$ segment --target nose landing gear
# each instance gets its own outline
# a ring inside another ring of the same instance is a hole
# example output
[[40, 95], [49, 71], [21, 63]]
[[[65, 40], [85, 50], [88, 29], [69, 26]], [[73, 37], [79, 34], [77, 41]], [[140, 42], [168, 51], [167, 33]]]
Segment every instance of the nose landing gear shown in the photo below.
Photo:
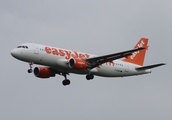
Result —
[[29, 62], [30, 69], [28, 69], [28, 73], [32, 73], [33, 70], [32, 69], [33, 62]]

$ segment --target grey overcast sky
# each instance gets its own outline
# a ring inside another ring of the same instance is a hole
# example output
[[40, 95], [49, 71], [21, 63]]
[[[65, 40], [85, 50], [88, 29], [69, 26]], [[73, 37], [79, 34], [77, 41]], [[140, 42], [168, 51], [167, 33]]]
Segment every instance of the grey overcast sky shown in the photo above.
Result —
[[[0, 49], [1, 53], [0, 70], [0, 120], [172, 120], [172, 79], [171, 70], [172, 66], [171, 61], [172, 57], [171, 53], [172, 35], [172, 0], [145, 0], [141, 1], [137, 0], [74, 0], [28, 0], [24, 1], [20, 0], [0, 0]], [[70, 86], [64, 87], [61, 83], [64, 78], [58, 75], [54, 78], [43, 80], [37, 78], [32, 74], [27, 74], [28, 64], [15, 59], [10, 55], [10, 51], [21, 43], [32, 42], [54, 46], [74, 50], [101, 55], [127, 50], [133, 48], [134, 46], [141, 37], [145, 37], [149, 38], [149, 49], [146, 56], [145, 65], [164, 62], [168, 65], [154, 69], [151, 74], [124, 78], [104, 78], [96, 76], [94, 80], [90, 81], [85, 80], [85, 76], [72, 74], [68, 78], [72, 81]]]

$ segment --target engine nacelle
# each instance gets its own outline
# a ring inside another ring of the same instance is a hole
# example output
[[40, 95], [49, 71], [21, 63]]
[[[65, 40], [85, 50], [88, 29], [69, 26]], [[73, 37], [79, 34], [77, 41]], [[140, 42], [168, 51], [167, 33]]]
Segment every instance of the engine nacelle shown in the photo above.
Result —
[[34, 70], [34, 74], [36, 77], [43, 78], [55, 77], [55, 73], [53, 73], [51, 69], [46, 67], [35, 67]]
[[71, 68], [80, 69], [78, 70], [83, 70], [87, 68], [88, 66], [88, 65], [87, 61], [81, 59], [77, 59], [71, 58], [69, 61], [69, 67]]

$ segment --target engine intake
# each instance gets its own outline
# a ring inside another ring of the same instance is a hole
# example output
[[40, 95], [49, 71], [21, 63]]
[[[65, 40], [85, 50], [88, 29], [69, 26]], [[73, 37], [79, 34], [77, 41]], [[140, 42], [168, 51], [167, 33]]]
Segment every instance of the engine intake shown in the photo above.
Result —
[[35, 67], [34, 70], [34, 75], [39, 78], [44, 78], [55, 77], [55, 73], [53, 72], [52, 71], [50, 68], [42, 67]]
[[78, 70], [83, 70], [87, 68], [88, 66], [88, 65], [87, 61], [81, 59], [77, 59], [71, 58], [69, 61], [69, 67], [71, 68], [80, 69]]

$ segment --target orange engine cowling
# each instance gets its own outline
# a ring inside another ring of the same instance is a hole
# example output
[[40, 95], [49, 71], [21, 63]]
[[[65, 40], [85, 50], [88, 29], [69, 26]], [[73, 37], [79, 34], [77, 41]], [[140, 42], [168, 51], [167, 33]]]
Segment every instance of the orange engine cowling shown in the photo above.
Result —
[[77, 59], [71, 58], [69, 61], [69, 67], [71, 68], [80, 69], [78, 70], [83, 70], [87, 68], [88, 66], [88, 65], [87, 61], [81, 59]]
[[54, 77], [55, 75], [54, 71], [53, 73], [52, 70], [50, 68], [44, 67], [35, 67], [34, 70], [34, 75], [37, 77], [41, 78], [45, 78]]

